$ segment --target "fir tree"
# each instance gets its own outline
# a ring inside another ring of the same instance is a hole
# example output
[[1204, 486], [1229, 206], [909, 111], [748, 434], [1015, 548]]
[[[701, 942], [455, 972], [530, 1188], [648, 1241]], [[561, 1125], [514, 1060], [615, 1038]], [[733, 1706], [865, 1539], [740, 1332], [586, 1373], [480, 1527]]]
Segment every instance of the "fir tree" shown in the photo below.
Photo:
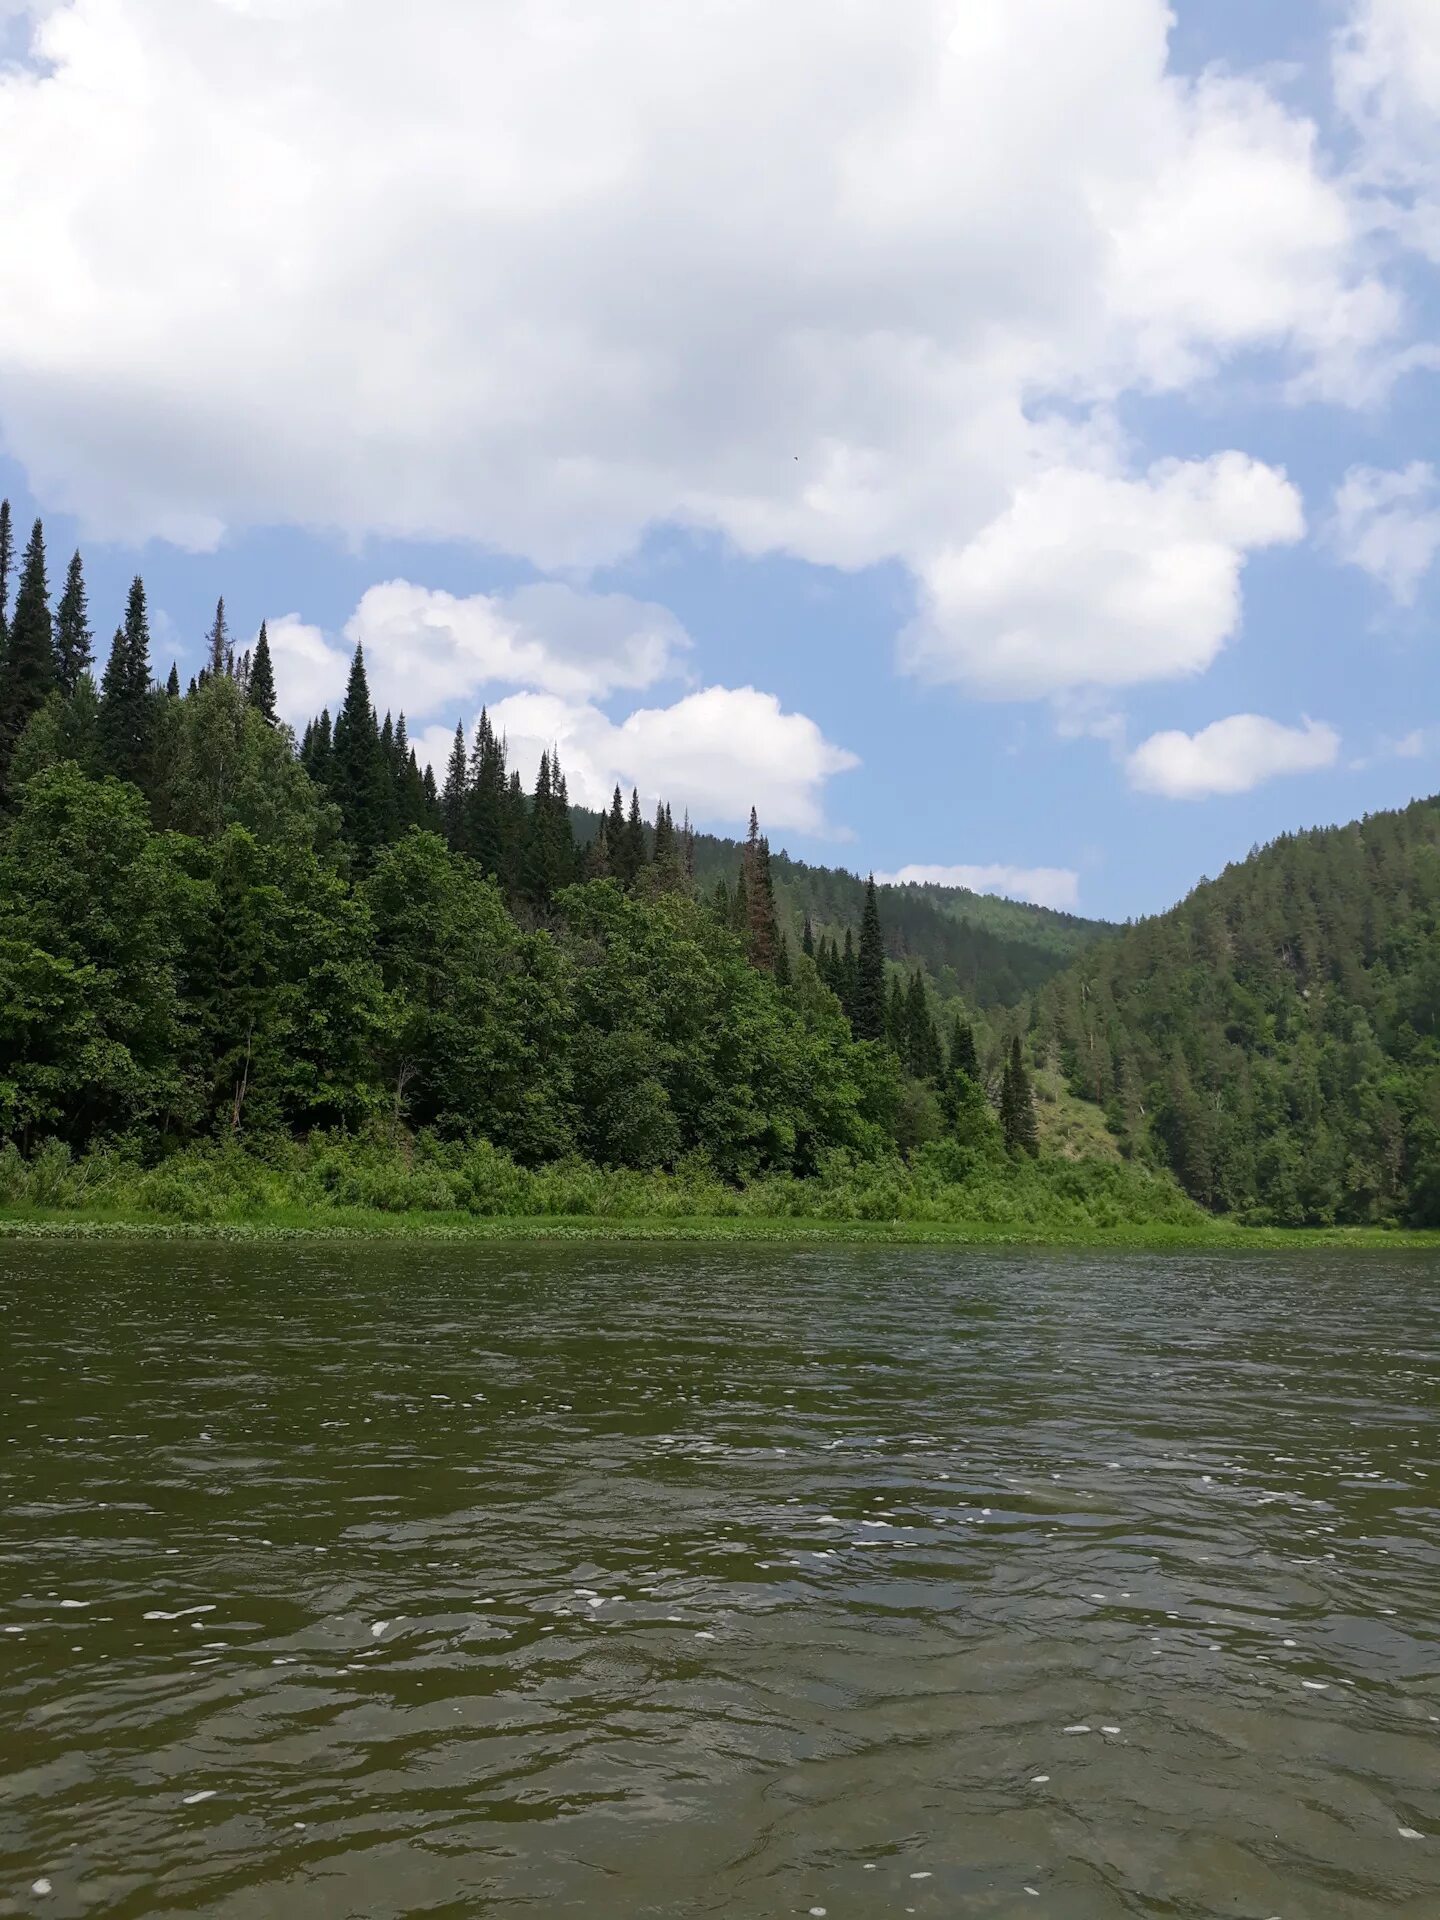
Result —
[[224, 600], [222, 596], [217, 602], [215, 617], [207, 637], [208, 658], [207, 671], [210, 679], [217, 679], [226, 673], [230, 657], [231, 643], [226, 618]]
[[792, 981], [792, 970], [788, 940], [783, 933], [779, 936], [776, 949], [774, 971], [774, 979], [777, 987], [783, 991], [791, 987]]
[[267, 624], [262, 621], [249, 672], [247, 694], [249, 705], [257, 711], [268, 724], [277, 724], [275, 681], [268, 640]]
[[981, 1078], [972, 1025], [956, 1014], [949, 1048], [948, 1067], [951, 1074], [962, 1073], [977, 1084]]
[[607, 817], [601, 814], [595, 835], [586, 849], [584, 861], [584, 876], [586, 880], [604, 879], [610, 877], [611, 870], [608, 846], [609, 831]]
[[54, 686], [56, 677], [51, 613], [49, 605], [42, 523], [37, 517], [23, 557], [0, 675], [0, 768], [7, 773], [14, 746], [32, 715], [43, 705]]
[[166, 684], [167, 697], [178, 700], [181, 696], [181, 689], [178, 671], [178, 664], [173, 661]]
[[680, 838], [681, 863], [687, 887], [693, 892], [695, 877], [695, 834], [687, 808], [684, 815]]
[[623, 887], [633, 884], [635, 874], [628, 870], [624, 807], [619, 783], [614, 788], [610, 810], [607, 819], [607, 843], [611, 872]]
[[529, 832], [528, 811], [512, 790], [507, 778], [505, 745], [494, 733], [487, 711], [483, 708], [477, 724], [470, 765], [463, 847], [485, 871], [510, 889], [515, 888]]
[[647, 863], [647, 854], [644, 825], [640, 809], [637, 789], [633, 788], [625, 828], [625, 863], [631, 886], [636, 881]]
[[891, 980], [887, 1011], [887, 1039], [894, 1052], [903, 1057], [905, 1053], [908, 1033], [908, 1006], [906, 993], [898, 973]]
[[356, 645], [344, 703], [334, 726], [332, 749], [332, 791], [341, 811], [345, 834], [365, 866], [393, 834], [395, 818], [394, 777], [382, 745], [368, 690], [362, 646]]
[[851, 1021], [853, 1030], [855, 1024], [855, 1012], [859, 983], [858, 962], [851, 930], [847, 927], [838, 969], [839, 991], [842, 1005]]
[[13, 564], [13, 530], [10, 503], [8, 499], [0, 499], [0, 660], [2, 662], [8, 635], [9, 580]]
[[102, 757], [108, 771], [149, 791], [154, 775], [155, 715], [151, 674], [148, 614], [143, 580], [136, 575], [129, 591], [123, 628], [117, 630], [102, 682], [99, 718], [99, 734]]
[[812, 924], [810, 915], [807, 911], [804, 917], [802, 936], [802, 952], [807, 958], [814, 960], [816, 951]]
[[81, 555], [77, 550], [70, 561], [64, 589], [57, 609], [54, 635], [57, 679], [62, 693], [68, 697], [74, 694], [82, 674], [90, 672], [93, 664], [93, 638], [88, 621], [87, 597]]
[[880, 1041], [885, 1039], [886, 1017], [884, 943], [879, 914], [877, 891], [872, 873], [867, 882], [855, 976], [853, 1007], [851, 1014], [853, 1031], [858, 1039]]
[[468, 785], [468, 763], [463, 724], [458, 721], [440, 800], [443, 835], [452, 851], [460, 851], [464, 845], [465, 835]]
[[1020, 1038], [1016, 1034], [1012, 1039], [1003, 1077], [1000, 1107], [1001, 1126], [1006, 1146], [1011, 1152], [1023, 1152], [1033, 1157], [1038, 1154], [1038, 1129], [1031, 1090], [1022, 1055]]
[[318, 786], [329, 789], [332, 772], [332, 725], [327, 707], [307, 731], [307, 741], [302, 749], [301, 760], [307, 774]]

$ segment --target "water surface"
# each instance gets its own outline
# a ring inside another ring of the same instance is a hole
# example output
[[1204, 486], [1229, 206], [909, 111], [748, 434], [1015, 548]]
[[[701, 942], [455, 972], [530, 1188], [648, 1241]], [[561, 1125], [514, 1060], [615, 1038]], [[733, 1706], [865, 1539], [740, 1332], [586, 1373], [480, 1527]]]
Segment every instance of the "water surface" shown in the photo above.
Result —
[[7, 1246], [0, 1258], [0, 1914], [322, 1920], [418, 1915], [771, 1916], [1230, 1916], [1311, 1920], [1440, 1915], [1440, 1544], [1435, 1261], [1406, 1256], [1129, 1256], [914, 1250]]

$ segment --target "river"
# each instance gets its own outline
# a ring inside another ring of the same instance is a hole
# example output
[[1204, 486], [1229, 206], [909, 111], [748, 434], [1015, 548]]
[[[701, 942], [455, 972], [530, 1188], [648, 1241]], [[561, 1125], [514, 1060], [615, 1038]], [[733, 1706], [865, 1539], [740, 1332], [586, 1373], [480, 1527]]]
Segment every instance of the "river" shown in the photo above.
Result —
[[1211, 1257], [895, 1249], [242, 1246], [0, 1245], [0, 1914], [271, 1920], [474, 1916], [1058, 1916], [1320, 1920], [1440, 1914], [1440, 1370], [1435, 1259], [1365, 1252]]

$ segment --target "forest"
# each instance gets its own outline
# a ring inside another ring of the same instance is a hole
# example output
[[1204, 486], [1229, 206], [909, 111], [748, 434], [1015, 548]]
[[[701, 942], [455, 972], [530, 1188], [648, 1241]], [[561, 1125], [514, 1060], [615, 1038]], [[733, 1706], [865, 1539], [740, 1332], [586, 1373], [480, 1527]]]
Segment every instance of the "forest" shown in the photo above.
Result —
[[287, 1194], [353, 1191], [387, 1206], [592, 1209], [603, 1175], [610, 1205], [724, 1211], [744, 1192], [775, 1212], [1090, 1221], [1199, 1220], [1198, 1207], [1256, 1224], [1440, 1224], [1440, 1102], [1437, 811], [1433, 804], [1271, 847], [1159, 918], [1121, 931], [1037, 910], [888, 888], [774, 856], [754, 812], [746, 840], [727, 844], [617, 788], [604, 815], [572, 808], [558, 752], [545, 753], [528, 792], [483, 711], [471, 737], [459, 727], [442, 778], [418, 763], [402, 715], [376, 714], [357, 647], [342, 704], [294, 734], [279, 718], [267, 632], [238, 647], [219, 603], [198, 674], [157, 676], [144, 583], [135, 579], [100, 668], [79, 553], [52, 598], [41, 523], [17, 554], [7, 505], [0, 513], [0, 1203], [122, 1189], [174, 1197], [189, 1182], [257, 1194], [244, 1163], [284, 1171]]

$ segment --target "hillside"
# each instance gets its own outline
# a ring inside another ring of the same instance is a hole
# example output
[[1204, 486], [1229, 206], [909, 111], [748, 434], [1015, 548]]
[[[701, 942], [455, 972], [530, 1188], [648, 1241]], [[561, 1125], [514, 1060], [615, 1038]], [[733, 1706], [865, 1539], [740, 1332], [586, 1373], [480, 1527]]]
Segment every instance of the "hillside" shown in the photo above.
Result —
[[[1038, 989], [1087, 946], [1115, 930], [1107, 923], [1087, 920], [1033, 905], [951, 887], [881, 886], [879, 894], [888, 958], [908, 968], [923, 963], [940, 1003], [961, 998], [972, 1010], [1011, 1007]], [[776, 851], [771, 860], [778, 916], [797, 948], [807, 915], [817, 939], [824, 935], [842, 944], [846, 930], [858, 936], [864, 897], [864, 878], [841, 868], [813, 866]], [[732, 884], [741, 867], [741, 842], [700, 833], [695, 837], [695, 879], [702, 895], [720, 879]], [[592, 839], [600, 816], [584, 809], [572, 808], [577, 840]]]
[[1345, 826], [1287, 836], [1200, 886], [1180, 905], [1088, 949], [1037, 996], [1033, 1013], [1035, 1051], [1058, 1061], [1074, 1092], [1100, 1105], [1123, 1151], [1169, 1164], [1193, 1197], [1218, 1210], [1289, 1224], [1388, 1222], [1440, 1224], [1440, 800], [1430, 799]]

